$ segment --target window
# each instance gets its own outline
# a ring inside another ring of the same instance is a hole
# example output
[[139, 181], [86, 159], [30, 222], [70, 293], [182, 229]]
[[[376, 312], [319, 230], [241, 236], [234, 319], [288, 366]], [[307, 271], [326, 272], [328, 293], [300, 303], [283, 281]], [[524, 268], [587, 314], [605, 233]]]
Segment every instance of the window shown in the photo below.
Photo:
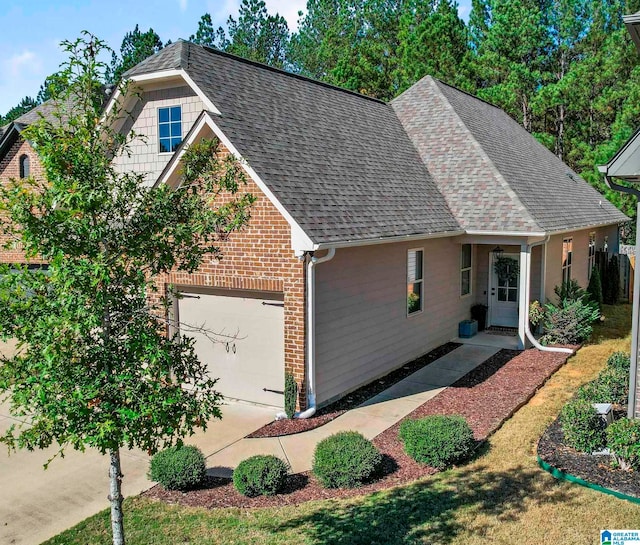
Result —
[[596, 251], [596, 233], [592, 231], [589, 235], [588, 258], [588, 277], [590, 280], [592, 271], [595, 265]]
[[22, 154], [19, 159], [19, 177], [23, 179], [30, 177], [30, 162], [29, 158], [26, 154]]
[[572, 250], [573, 238], [563, 238], [562, 259], [562, 282], [568, 282], [571, 277], [572, 255]]
[[159, 153], [167, 153], [176, 151], [182, 140], [182, 131], [181, 106], [158, 108]]
[[419, 312], [423, 309], [423, 250], [409, 250], [407, 262], [407, 314], [410, 315]]
[[472, 244], [462, 244], [461, 249], [460, 279], [460, 295], [463, 296], [471, 294], [472, 264]]

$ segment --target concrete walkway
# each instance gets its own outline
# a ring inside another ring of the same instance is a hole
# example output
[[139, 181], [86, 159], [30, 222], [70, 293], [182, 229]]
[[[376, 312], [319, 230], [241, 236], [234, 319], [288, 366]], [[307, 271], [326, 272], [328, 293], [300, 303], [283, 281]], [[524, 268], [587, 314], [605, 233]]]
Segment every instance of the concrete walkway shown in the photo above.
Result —
[[241, 461], [255, 454], [271, 454], [289, 462], [293, 473], [311, 470], [314, 447], [321, 440], [337, 432], [353, 430], [358, 431], [370, 439], [381, 433], [499, 351], [501, 347], [464, 344], [367, 401], [357, 408], [349, 411], [325, 425], [310, 431], [282, 437], [266, 438], [242, 439], [219, 450], [207, 458], [210, 475], [230, 477], [233, 469]]

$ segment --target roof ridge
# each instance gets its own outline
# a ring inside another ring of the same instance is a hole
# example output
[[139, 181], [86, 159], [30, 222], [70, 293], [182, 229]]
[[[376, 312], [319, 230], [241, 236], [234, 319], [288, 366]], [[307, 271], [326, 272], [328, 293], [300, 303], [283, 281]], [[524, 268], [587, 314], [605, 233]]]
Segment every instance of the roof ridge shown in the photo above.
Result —
[[464, 94], [474, 99], [484, 103], [504, 113], [504, 110], [497, 105], [470, 92], [464, 90], [460, 88], [446, 82], [436, 77], [428, 75], [424, 77], [429, 77], [437, 83], [444, 85], [459, 92]]
[[186, 44], [202, 48], [206, 52], [235, 60], [268, 71], [278, 73], [285, 76], [315, 84], [320, 86], [339, 91], [364, 99], [385, 105], [389, 105], [386, 101], [373, 97], [351, 90], [306, 76], [271, 66], [261, 62], [252, 60], [209, 46], [202, 45], [187, 41], [182, 41]]
[[[473, 146], [492, 171], [493, 171], [497, 181], [502, 187], [509, 198], [517, 204], [520, 209], [526, 213], [527, 221], [540, 230], [545, 231], [534, 218], [515, 191], [475, 137], [472, 131], [465, 123], [447, 97], [438, 86], [439, 80], [431, 76], [426, 76], [427, 81], [429, 81], [443, 101], [447, 108], [453, 115], [458, 122], [464, 129]], [[474, 98], [472, 94], [460, 91]], [[496, 108], [504, 113], [501, 109], [491, 105]], [[448, 87], [456, 88], [448, 85]]]

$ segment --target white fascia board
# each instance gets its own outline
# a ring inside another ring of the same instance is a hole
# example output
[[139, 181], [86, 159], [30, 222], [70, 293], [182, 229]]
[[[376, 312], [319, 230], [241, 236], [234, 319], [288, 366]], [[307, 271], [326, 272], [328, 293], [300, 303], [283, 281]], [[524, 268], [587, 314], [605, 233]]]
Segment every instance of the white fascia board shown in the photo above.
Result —
[[222, 114], [208, 97], [195, 83], [186, 71], [182, 69], [175, 69], [152, 73], [132, 76], [130, 80], [136, 83], [155, 82], [179, 77], [194, 91], [203, 102], [207, 110], [219, 115]]
[[[167, 70], [145, 74], [130, 76], [129, 80], [135, 83], [141, 84], [181, 78], [198, 96], [203, 102], [207, 110], [219, 115], [221, 115], [220, 111], [199, 87], [195, 83], [186, 71], [182, 69]], [[108, 102], [101, 123], [105, 119], [115, 103], [121, 96], [120, 86], [117, 86], [114, 92]]]
[[542, 237], [546, 236], [547, 232], [529, 232], [507, 231], [474, 230], [467, 230], [464, 232], [468, 235], [479, 236], [496, 236], [519, 237]]
[[[207, 111], [200, 121], [191, 132], [191, 137], [185, 142], [192, 145], [206, 123], [216, 136], [236, 159], [247, 174], [276, 208], [289, 224], [291, 228], [291, 239], [292, 249], [296, 251], [311, 251], [313, 248], [313, 243], [303, 230], [291, 216], [269, 188], [255, 171], [242, 156], [237, 149], [214, 121]], [[174, 161], [172, 166], [157, 183], [162, 183], [168, 180], [179, 166], [181, 154]], [[184, 153], [186, 146], [183, 146], [180, 154]]]
[[374, 245], [390, 243], [395, 243], [411, 241], [433, 239], [459, 236], [465, 233], [464, 231], [450, 231], [448, 232], [442, 232], [427, 234], [422, 234], [404, 235], [389, 237], [383, 237], [368, 239], [349, 241], [344, 241], [324, 243], [314, 244], [312, 249], [313, 251], [333, 248], [337, 249], [342, 248]]

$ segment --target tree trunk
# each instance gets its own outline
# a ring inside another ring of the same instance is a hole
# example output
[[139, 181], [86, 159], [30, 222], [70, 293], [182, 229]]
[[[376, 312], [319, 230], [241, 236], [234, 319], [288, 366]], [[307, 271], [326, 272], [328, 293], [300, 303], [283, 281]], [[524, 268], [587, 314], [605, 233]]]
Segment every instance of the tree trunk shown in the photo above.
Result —
[[109, 450], [110, 462], [109, 476], [110, 478], [110, 491], [109, 500], [111, 503], [111, 518], [113, 545], [125, 545], [125, 540], [123, 522], [123, 512], [122, 508], [123, 498], [121, 491], [121, 484], [123, 476], [121, 472], [121, 466], [120, 462], [119, 449]]

